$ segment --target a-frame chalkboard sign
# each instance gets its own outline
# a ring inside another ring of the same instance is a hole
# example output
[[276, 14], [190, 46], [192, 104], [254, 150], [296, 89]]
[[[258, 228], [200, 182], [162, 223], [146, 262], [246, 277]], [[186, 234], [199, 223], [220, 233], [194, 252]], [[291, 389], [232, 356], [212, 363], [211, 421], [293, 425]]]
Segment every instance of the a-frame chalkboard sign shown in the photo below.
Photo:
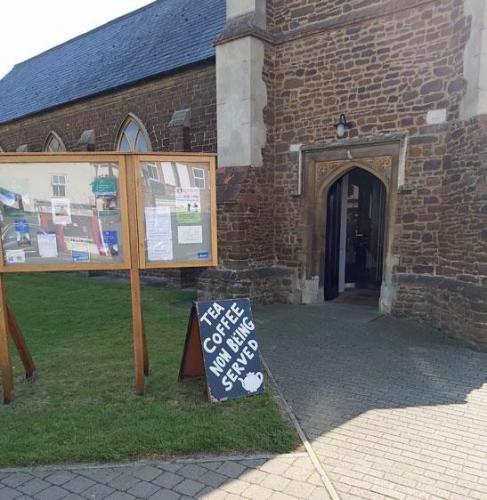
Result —
[[219, 402], [237, 398], [261, 394], [264, 390], [264, 378], [249, 298], [224, 300], [195, 302], [192, 306], [179, 377], [180, 381], [205, 377], [206, 381], [209, 402]]

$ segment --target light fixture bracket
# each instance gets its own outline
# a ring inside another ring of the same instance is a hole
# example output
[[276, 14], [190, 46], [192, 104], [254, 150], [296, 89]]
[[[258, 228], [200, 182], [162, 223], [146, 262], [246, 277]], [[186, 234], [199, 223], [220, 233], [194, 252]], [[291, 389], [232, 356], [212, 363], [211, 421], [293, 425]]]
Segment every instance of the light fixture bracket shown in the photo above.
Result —
[[351, 122], [347, 121], [345, 114], [342, 113], [339, 118], [339, 122], [335, 124], [336, 132], [338, 137], [341, 138], [345, 135], [346, 131], [354, 127], [354, 126], [353, 122]]

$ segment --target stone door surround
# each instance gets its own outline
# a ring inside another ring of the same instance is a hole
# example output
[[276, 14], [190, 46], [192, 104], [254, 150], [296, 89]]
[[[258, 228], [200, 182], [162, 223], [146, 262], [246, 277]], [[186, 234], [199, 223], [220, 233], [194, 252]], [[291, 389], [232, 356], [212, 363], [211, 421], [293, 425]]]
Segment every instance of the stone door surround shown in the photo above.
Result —
[[356, 167], [364, 169], [382, 181], [386, 188], [387, 195], [384, 246], [383, 283], [381, 293], [381, 309], [387, 311], [390, 307], [391, 298], [393, 294], [392, 272], [395, 259], [393, 255], [394, 222], [396, 212], [401, 151], [405, 136], [396, 135], [391, 137], [362, 140], [356, 139], [341, 141], [330, 144], [308, 146], [303, 148], [304, 156], [303, 166], [305, 219], [306, 234], [305, 241], [305, 264], [304, 289], [308, 298], [315, 296], [315, 300], [305, 301], [318, 303], [323, 302], [323, 279], [325, 271], [324, 252], [326, 245], [327, 198], [330, 187], [339, 179]]

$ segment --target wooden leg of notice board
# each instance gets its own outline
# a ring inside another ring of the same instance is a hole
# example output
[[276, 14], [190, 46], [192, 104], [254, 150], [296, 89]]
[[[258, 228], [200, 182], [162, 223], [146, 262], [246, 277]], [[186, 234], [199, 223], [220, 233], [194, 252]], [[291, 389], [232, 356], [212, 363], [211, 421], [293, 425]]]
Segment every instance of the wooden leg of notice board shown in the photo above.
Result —
[[142, 310], [141, 303], [141, 295], [139, 270], [132, 268], [130, 272], [131, 280], [132, 317], [135, 370], [135, 390], [137, 395], [144, 395], [144, 331]]
[[3, 389], [3, 400], [5, 404], [9, 404], [12, 400], [13, 394], [13, 375], [8, 340], [8, 327], [7, 306], [5, 293], [4, 278], [2, 274], [0, 274], [0, 370], [2, 375]]
[[32, 380], [36, 378], [36, 369], [35, 365], [17, 321], [10, 302], [6, 300], [7, 308], [8, 329], [11, 337], [15, 344], [25, 370], [27, 380]]

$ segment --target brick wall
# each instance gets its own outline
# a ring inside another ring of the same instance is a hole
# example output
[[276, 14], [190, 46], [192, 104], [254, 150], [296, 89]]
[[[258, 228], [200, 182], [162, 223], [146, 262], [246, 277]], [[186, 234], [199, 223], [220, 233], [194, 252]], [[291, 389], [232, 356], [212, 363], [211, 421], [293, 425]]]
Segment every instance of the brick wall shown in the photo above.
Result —
[[[168, 125], [175, 110], [191, 108], [191, 123], [188, 140], [191, 152], [216, 152], [216, 101], [215, 68], [213, 63], [200, 67], [181, 72], [150, 82], [43, 113], [0, 126], [0, 146], [6, 151], [15, 151], [19, 145], [27, 144], [31, 152], [42, 151], [46, 139], [51, 130], [57, 131], [69, 151], [79, 151], [79, 138], [84, 130], [95, 129], [96, 139], [96, 151], [110, 151], [114, 149], [120, 128], [129, 113], [135, 114], [146, 127], [154, 151], [175, 151], [174, 137], [170, 133]], [[185, 287], [195, 286], [200, 270], [183, 269], [167, 271], [157, 270], [145, 271], [143, 275], [160, 278], [163, 283]]]
[[79, 151], [78, 142], [83, 130], [96, 129], [96, 151], [110, 151], [114, 149], [119, 130], [128, 113], [133, 113], [139, 117], [147, 129], [154, 151], [171, 151], [171, 141], [168, 125], [175, 110], [191, 108], [190, 144], [192, 152], [216, 152], [216, 96], [215, 69], [213, 64], [207, 64], [150, 82], [43, 113], [8, 124], [0, 125], [0, 146], [7, 151], [15, 151], [19, 145], [28, 144], [30, 151], [42, 151], [45, 140], [51, 130], [57, 131], [69, 151]]

